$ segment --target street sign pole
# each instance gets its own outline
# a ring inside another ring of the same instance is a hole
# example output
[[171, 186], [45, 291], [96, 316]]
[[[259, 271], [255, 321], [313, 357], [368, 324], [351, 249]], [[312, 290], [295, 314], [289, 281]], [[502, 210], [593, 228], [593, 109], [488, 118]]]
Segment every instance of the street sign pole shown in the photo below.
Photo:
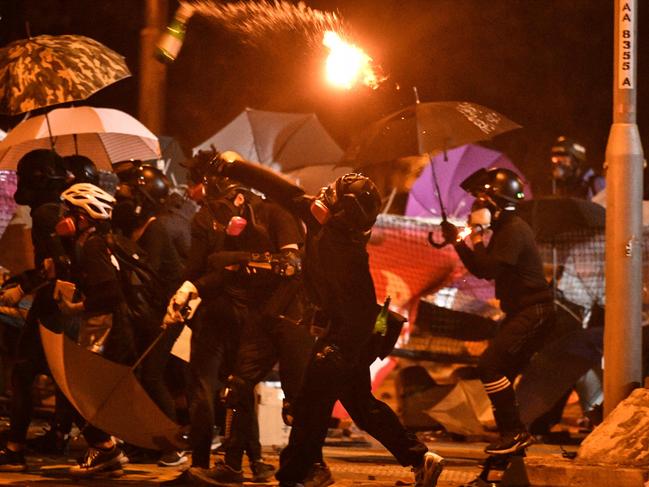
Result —
[[636, 98], [637, 12], [638, 0], [614, 0], [615, 15], [614, 50], [613, 122], [610, 131], [606, 152], [607, 213], [606, 218], [606, 292], [604, 348], [604, 414], [608, 415], [641, 381], [642, 236], [643, 151], [636, 121]]

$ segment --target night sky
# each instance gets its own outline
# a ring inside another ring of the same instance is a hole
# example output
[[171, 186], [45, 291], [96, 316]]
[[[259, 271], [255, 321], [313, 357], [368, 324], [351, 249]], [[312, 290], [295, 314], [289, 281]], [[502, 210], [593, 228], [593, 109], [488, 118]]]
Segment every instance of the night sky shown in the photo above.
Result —
[[[358, 88], [345, 93], [325, 85], [322, 69], [324, 50], [309, 45], [301, 35], [289, 31], [253, 44], [213, 23], [194, 17], [189, 25], [187, 38], [178, 60], [168, 68], [166, 135], [174, 135], [188, 151], [225, 125], [247, 106], [259, 109], [302, 112], [314, 111], [344, 149], [356, 132], [382, 116], [414, 102], [412, 87], [416, 85], [421, 101], [466, 100], [490, 107], [521, 124], [525, 128], [498, 137], [488, 145], [505, 152], [529, 178], [537, 195], [550, 192], [549, 148], [558, 135], [569, 135], [586, 145], [591, 166], [601, 170], [611, 119], [612, 87], [613, 0], [319, 0], [304, 2], [314, 8], [337, 12], [352, 29], [355, 41], [371, 54], [390, 78], [378, 89]], [[0, 46], [25, 36], [25, 23], [28, 19], [32, 35], [73, 33], [90, 36], [124, 55], [134, 76], [107, 88], [87, 100], [87, 104], [121, 109], [137, 116], [137, 85], [139, 33], [143, 23], [144, 0], [0, 0]], [[648, 146], [649, 109], [647, 48], [649, 44], [649, 9], [639, 9], [638, 87], [638, 122], [646, 151]], [[0, 127], [6, 129], [19, 121], [19, 117], [0, 117]], [[176, 4], [170, 0], [170, 16]]]

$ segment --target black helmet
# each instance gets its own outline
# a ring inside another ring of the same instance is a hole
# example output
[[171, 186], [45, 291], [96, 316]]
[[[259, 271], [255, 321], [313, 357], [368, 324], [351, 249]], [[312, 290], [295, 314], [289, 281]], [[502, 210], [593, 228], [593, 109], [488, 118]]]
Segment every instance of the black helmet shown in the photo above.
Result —
[[143, 206], [149, 206], [156, 209], [163, 204], [169, 193], [170, 183], [164, 173], [158, 169], [150, 165], [144, 164], [140, 161], [125, 161], [120, 163], [116, 169], [116, 173], [120, 180], [120, 187], [125, 186], [129, 188], [118, 188], [118, 193], [125, 197], [130, 192], [132, 197], [136, 199], [141, 195], [143, 197], [140, 202]]
[[578, 164], [582, 164], [586, 162], [586, 148], [581, 144], [576, 141], [565, 136], [559, 136], [551, 149], [552, 156], [571, 156]]
[[99, 173], [96, 166], [92, 160], [82, 155], [71, 155], [63, 157], [66, 168], [74, 177], [73, 183], [89, 183], [98, 186], [99, 184]]
[[340, 177], [327, 187], [323, 188], [320, 195], [331, 212], [332, 218], [332, 223], [350, 230], [364, 232], [369, 231], [375, 222], [381, 207], [381, 198], [378, 190], [372, 180], [365, 176], [357, 173], [349, 173]]
[[505, 168], [493, 168], [488, 170], [480, 169], [471, 175], [462, 182], [460, 186], [466, 191], [479, 198], [484, 198], [498, 209], [502, 209], [518, 202], [524, 199], [524, 184], [520, 177], [513, 171]]
[[65, 188], [70, 178], [70, 174], [66, 170], [63, 158], [53, 151], [45, 149], [36, 149], [25, 154], [19, 161], [17, 167], [18, 184], [14, 197], [16, 203], [34, 207], [43, 203], [51, 201], [57, 201], [60, 194]]

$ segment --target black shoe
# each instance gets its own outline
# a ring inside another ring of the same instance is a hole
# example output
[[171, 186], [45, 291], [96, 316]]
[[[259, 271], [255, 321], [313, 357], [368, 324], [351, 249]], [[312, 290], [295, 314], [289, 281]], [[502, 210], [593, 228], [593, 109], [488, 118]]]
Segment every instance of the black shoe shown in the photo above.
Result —
[[265, 463], [261, 460], [256, 460], [250, 465], [253, 476], [252, 481], [255, 483], [262, 483], [266, 482], [271, 479], [274, 474], [276, 469], [274, 465]]
[[6, 448], [1, 450], [0, 451], [0, 472], [20, 472], [25, 471], [27, 467], [23, 451], [15, 452]]
[[69, 435], [50, 429], [43, 434], [27, 440], [26, 444], [29, 449], [41, 454], [58, 455], [66, 455], [68, 450]]
[[168, 451], [163, 453], [158, 461], [158, 466], [164, 467], [168, 467], [182, 465], [188, 461], [187, 457], [184, 451]]
[[334, 483], [333, 477], [329, 468], [326, 464], [322, 463], [317, 463], [312, 466], [303, 482], [304, 487], [325, 487]]
[[112, 449], [106, 450], [90, 447], [86, 451], [83, 457], [78, 461], [78, 465], [70, 468], [69, 472], [71, 476], [79, 478], [98, 476], [103, 476], [118, 477], [124, 474], [122, 467], [124, 464], [128, 463], [128, 459], [119, 447], [115, 446]]
[[412, 468], [415, 475], [415, 487], [435, 487], [444, 467], [445, 461], [442, 457], [433, 452], [425, 452], [422, 463], [419, 467]]
[[243, 470], [235, 470], [223, 463], [217, 463], [214, 467], [207, 469], [196, 467], [191, 467], [188, 471], [190, 477], [193, 482], [199, 485], [214, 485], [221, 486], [224, 484], [243, 484], [244, 481]]
[[496, 442], [489, 444], [484, 451], [490, 455], [503, 455], [512, 454], [523, 450], [529, 446], [534, 442], [534, 438], [528, 432], [525, 431], [519, 432], [505, 434]]

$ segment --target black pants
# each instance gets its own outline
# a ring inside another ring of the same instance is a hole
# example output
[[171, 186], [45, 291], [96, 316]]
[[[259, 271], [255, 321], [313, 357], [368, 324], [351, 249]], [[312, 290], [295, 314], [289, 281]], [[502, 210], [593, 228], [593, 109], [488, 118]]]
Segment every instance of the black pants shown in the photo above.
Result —
[[236, 322], [238, 314], [236, 308], [225, 298], [218, 298], [202, 304], [197, 311], [193, 324], [192, 333], [188, 388], [190, 424], [190, 445], [192, 449], [192, 466], [210, 468], [210, 451], [214, 425], [217, 396], [230, 371], [237, 340], [236, 327], [229, 325]]
[[[182, 330], [182, 326], [172, 326], [165, 330], [163, 335], [159, 339], [154, 347], [149, 352], [143, 361], [139, 372], [141, 384], [156, 404], [172, 421], [176, 421], [176, 413], [174, 401], [166, 382], [166, 377], [165, 373], [167, 365], [171, 358], [170, 352], [175, 342]], [[161, 330], [158, 328], [157, 332], [149, 335], [146, 345], [150, 345], [152, 341], [156, 339]], [[140, 354], [146, 349], [143, 345]]]
[[318, 459], [327, 431], [332, 408], [336, 400], [340, 400], [355, 423], [383, 444], [395, 457], [400, 464], [404, 466], [420, 464], [427, 448], [424, 444], [417, 440], [416, 436], [407, 432], [392, 409], [372, 395], [369, 367], [367, 364], [352, 364], [338, 351], [329, 351], [325, 342], [321, 341], [315, 346], [306, 370], [303, 384], [295, 405], [295, 418], [288, 445], [280, 454], [280, 466], [275, 478], [282, 482], [303, 482], [310, 468]]
[[478, 363], [478, 373], [492, 404], [496, 423], [501, 434], [505, 434], [525, 430], [521, 420], [514, 390], [512, 385], [515, 378], [529, 362], [533, 354], [542, 348], [547, 333], [552, 330], [555, 319], [554, 304], [549, 302], [530, 306], [516, 312], [508, 314], [502, 323], [495, 337], [481, 356]]
[[313, 340], [307, 327], [298, 325], [291, 321], [263, 316], [254, 310], [249, 310], [246, 316], [236, 361], [231, 387], [236, 388], [234, 409], [228, 413], [232, 415], [232, 422], [226, 448], [225, 462], [238, 471], [241, 467], [243, 454], [246, 449], [251, 461], [261, 459], [261, 448], [259, 441], [258, 420], [254, 405], [254, 386], [264, 378], [279, 360], [280, 379], [286, 400], [292, 403], [300, 388], [307, 363], [313, 347]]

